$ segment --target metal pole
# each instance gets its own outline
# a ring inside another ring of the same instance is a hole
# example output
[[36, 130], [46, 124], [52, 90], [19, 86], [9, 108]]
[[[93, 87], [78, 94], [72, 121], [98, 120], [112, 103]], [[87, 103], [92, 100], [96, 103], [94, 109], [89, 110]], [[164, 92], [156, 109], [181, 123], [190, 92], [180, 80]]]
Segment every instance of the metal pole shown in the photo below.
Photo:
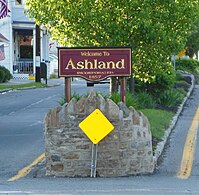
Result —
[[92, 147], [92, 154], [91, 169], [91, 173], [90, 177], [94, 177], [95, 179], [96, 175], [96, 171], [97, 159], [97, 144], [93, 144]]
[[174, 57], [174, 71], [176, 71], [176, 59]]

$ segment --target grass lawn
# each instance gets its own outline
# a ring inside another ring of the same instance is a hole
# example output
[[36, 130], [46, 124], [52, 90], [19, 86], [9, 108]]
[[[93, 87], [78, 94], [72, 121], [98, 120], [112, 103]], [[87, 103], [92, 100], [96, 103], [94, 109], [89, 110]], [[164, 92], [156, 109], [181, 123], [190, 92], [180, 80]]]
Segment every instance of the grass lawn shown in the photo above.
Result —
[[5, 85], [1, 84], [0, 86], [0, 90], [13, 89], [25, 88], [30, 87], [36, 87], [41, 88], [42, 87], [46, 87], [46, 85], [38, 82], [31, 82], [33, 83], [28, 83], [17, 85]]
[[155, 140], [160, 141], [164, 135], [165, 130], [169, 127], [171, 121], [175, 113], [166, 111], [165, 110], [155, 109], [143, 109], [141, 110], [140, 110], [148, 119], [150, 123], [151, 130], [153, 138], [155, 138]]

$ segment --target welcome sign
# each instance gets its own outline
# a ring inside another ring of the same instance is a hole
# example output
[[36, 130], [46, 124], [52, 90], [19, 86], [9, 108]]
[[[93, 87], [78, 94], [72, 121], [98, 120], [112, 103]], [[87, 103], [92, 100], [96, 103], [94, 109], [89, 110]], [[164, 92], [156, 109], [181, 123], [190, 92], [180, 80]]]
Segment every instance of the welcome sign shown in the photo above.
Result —
[[113, 48], [58, 48], [59, 58], [59, 76], [66, 77], [81, 77], [91, 81], [97, 81], [102, 80], [108, 77], [115, 76], [131, 76], [131, 47], [123, 47], [117, 48]]

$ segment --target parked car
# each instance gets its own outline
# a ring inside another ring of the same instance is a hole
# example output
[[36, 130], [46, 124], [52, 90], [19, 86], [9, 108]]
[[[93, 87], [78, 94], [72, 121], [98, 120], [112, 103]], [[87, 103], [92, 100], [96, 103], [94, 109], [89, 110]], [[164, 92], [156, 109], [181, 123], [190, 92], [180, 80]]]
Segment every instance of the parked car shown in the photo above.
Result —
[[97, 81], [87, 81], [87, 87], [92, 86], [94, 86], [94, 84], [103, 84], [110, 83], [110, 78], [109, 77], [103, 80]]

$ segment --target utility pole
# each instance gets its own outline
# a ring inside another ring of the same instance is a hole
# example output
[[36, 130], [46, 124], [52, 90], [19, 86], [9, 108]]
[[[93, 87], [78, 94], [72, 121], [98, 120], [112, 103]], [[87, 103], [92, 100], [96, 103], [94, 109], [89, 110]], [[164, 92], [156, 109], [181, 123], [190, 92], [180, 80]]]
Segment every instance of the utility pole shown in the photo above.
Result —
[[41, 60], [40, 57], [41, 59], [40, 55], [41, 51], [40, 53], [40, 28], [37, 24], [36, 27], [36, 67], [35, 67], [36, 69], [35, 74], [36, 72], [35, 78], [35, 82], [41, 82], [40, 71], [40, 64]]

